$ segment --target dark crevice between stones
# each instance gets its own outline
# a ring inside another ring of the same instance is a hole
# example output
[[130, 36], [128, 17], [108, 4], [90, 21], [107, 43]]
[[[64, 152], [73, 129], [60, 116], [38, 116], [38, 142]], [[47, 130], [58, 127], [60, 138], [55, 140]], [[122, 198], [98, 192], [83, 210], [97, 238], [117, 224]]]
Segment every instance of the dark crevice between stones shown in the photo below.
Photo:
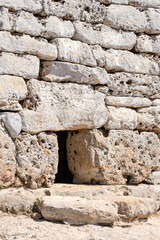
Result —
[[66, 131], [62, 131], [60, 132], [56, 132], [57, 136], [58, 136], [59, 152], [59, 160], [58, 169], [58, 173], [56, 174], [55, 183], [72, 183], [73, 179], [73, 176], [69, 169], [67, 159], [67, 154], [66, 143], [68, 132]]

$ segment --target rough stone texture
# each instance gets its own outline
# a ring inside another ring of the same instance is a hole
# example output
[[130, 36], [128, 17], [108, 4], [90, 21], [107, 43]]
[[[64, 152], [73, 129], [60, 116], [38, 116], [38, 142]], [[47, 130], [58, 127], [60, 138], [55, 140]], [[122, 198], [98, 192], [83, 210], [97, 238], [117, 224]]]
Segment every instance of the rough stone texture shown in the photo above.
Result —
[[94, 85], [99, 84], [106, 84], [109, 80], [109, 76], [106, 70], [102, 68], [96, 67], [95, 68], [87, 67], [83, 65], [75, 64], [65, 62], [53, 61], [55, 62], [48, 61], [46, 61], [42, 63], [42, 70], [41, 75], [42, 79], [46, 81], [61, 82], [67, 82], [82, 83]]
[[144, 7], [159, 8], [160, 6], [159, 0], [98, 0], [102, 3], [107, 4], [122, 4], [126, 5], [128, 4], [133, 6]]
[[104, 52], [105, 56], [105, 68], [110, 71], [121, 71], [133, 73], [140, 73], [154, 75], [158, 75], [160, 74], [160, 70], [157, 62], [153, 60], [143, 56], [134, 54], [134, 53], [128, 51], [116, 50], [111, 49]]
[[74, 23], [75, 30], [75, 34], [73, 37], [73, 39], [88, 43], [93, 45], [98, 44], [103, 47], [105, 48], [124, 49], [131, 50], [136, 43], [136, 36], [134, 33], [130, 32], [116, 31], [118, 30], [113, 29], [108, 26], [104, 25], [93, 25], [81, 22], [80, 23], [79, 21]]
[[69, 167], [74, 176], [73, 183], [89, 183], [112, 184], [123, 184], [128, 183], [133, 184], [137, 184], [145, 180], [148, 175], [154, 170], [158, 169], [160, 164], [159, 159], [160, 143], [158, 138], [156, 134], [148, 132], [139, 134], [135, 132], [128, 130], [110, 130], [109, 132], [104, 130], [84, 130], [74, 133], [70, 133], [67, 140], [67, 149], [68, 161]]
[[31, 188], [35, 188], [43, 186], [47, 186], [48, 187], [52, 185], [50, 184], [53, 184], [55, 177], [56, 172], [57, 174], [58, 160], [58, 148], [57, 137], [55, 134], [51, 133], [46, 133], [42, 132], [37, 135], [31, 135], [26, 133], [22, 133], [18, 138], [16, 138], [15, 142], [17, 153], [16, 158], [18, 163], [17, 172], [17, 176], [19, 177], [23, 184], [24, 184]]
[[19, 76], [27, 79], [31, 78], [38, 77], [39, 71], [39, 60], [36, 56], [24, 55], [17, 55], [15, 54], [2, 52], [0, 56], [0, 74], [7, 74]]
[[134, 97], [146, 97], [151, 99], [160, 98], [160, 78], [157, 76], [152, 76], [140, 74], [134, 74], [126, 73], [122, 72], [122, 73], [109, 74], [109, 80], [105, 87], [101, 86], [97, 87], [96, 89], [103, 93], [107, 95], [121, 96]]
[[150, 8], [146, 11], [146, 17], [148, 21], [147, 30], [146, 28], [146, 33], [153, 34], [160, 34], [160, 9], [156, 9]]
[[64, 21], [60, 19], [55, 16], [51, 16], [45, 19], [42, 19], [40, 20], [37, 18], [31, 13], [21, 11], [19, 14], [12, 15], [13, 20], [13, 24], [12, 26], [13, 30], [17, 32], [24, 33], [34, 36], [39, 36], [44, 37], [48, 39], [51, 39], [57, 37], [67, 37], [71, 38], [74, 34], [74, 29], [73, 24], [69, 21]]
[[57, 51], [56, 46], [52, 45], [45, 41], [40, 41], [27, 35], [19, 36], [15, 36], [8, 32], [2, 31], [0, 33], [0, 51], [10, 52], [15, 53], [22, 54], [26, 53], [38, 56], [40, 59], [49, 60], [55, 60], [57, 57]]
[[98, 128], [104, 125], [107, 120], [106, 108], [105, 107], [104, 98], [105, 96], [97, 91], [92, 90], [89, 86], [75, 84], [69, 83], [64, 84], [58, 83], [50, 83], [42, 81], [32, 80], [28, 84], [29, 94], [28, 98], [30, 98], [26, 102], [26, 107], [29, 109], [25, 109], [20, 113], [22, 118], [22, 130], [32, 133], [37, 133], [43, 131], [50, 131], [69, 130]]
[[7, 132], [1, 124], [0, 127], [0, 186], [7, 187], [11, 186], [14, 182], [15, 181], [16, 165], [15, 154], [16, 154], [15, 150], [15, 146]]
[[97, 200], [93, 198], [91, 199], [87, 199], [79, 197], [69, 196], [57, 196], [51, 197], [45, 196], [41, 201], [39, 205], [40, 210], [43, 217], [48, 220], [52, 220], [65, 221], [70, 223], [71, 224], [84, 224], [88, 223], [97, 224], [101, 224], [106, 225], [113, 224], [114, 221], [118, 220], [117, 208], [115, 204], [110, 204], [110, 202], [109, 201], [101, 200]]
[[105, 127], [106, 130], [115, 129], [117, 130], [122, 129], [127, 129], [132, 130], [136, 128], [137, 126], [137, 115], [136, 111], [132, 110], [133, 109], [125, 108], [121, 107], [119, 108], [108, 106], [107, 109], [108, 116], [108, 120], [104, 127]]
[[156, 99], [152, 102], [152, 106], [159, 106], [160, 104], [160, 99]]
[[42, 9], [42, 0], [20, 0], [22, 1], [16, 0], [0, 0], [0, 7], [6, 7], [12, 10], [16, 11], [23, 10], [31, 12], [36, 13], [40, 12]]
[[150, 184], [155, 184], [155, 185], [159, 184], [160, 186], [160, 171], [155, 171], [151, 172], [151, 173], [146, 180], [146, 182], [148, 182]]
[[79, 63], [83, 65], [94, 66], [98, 65], [97, 64], [96, 61], [93, 56], [92, 52], [89, 46], [85, 43], [83, 43], [79, 41], [74, 41], [70, 39], [62, 38], [60, 38], [53, 41], [53, 43], [57, 46], [58, 52], [58, 60], [67, 61], [73, 63]]
[[9, 31], [12, 29], [12, 21], [10, 21], [9, 10], [7, 8], [3, 7], [1, 8], [0, 9], [0, 30], [4, 30]]
[[160, 56], [160, 37], [159, 35], [151, 37], [147, 35], [141, 35], [137, 40], [136, 46], [135, 47], [136, 51], [140, 52], [144, 52], [148, 53], [147, 52], [155, 54], [159, 56]]
[[106, 96], [105, 101], [107, 106], [111, 105], [112, 106], [130, 107], [133, 108], [148, 107], [152, 105], [152, 102], [147, 98], [131, 97], [126, 97], [110, 96]]
[[152, 106], [148, 108], [143, 108], [138, 110], [137, 119], [138, 122], [137, 129], [144, 131], [153, 131], [157, 133], [160, 133], [160, 107], [159, 105], [157, 106]]
[[20, 134], [22, 126], [21, 119], [20, 115], [17, 113], [7, 112], [3, 112], [5, 113], [0, 113], [0, 117], [1, 117], [6, 129], [7, 129], [7, 130], [9, 134], [12, 138], [15, 138]]

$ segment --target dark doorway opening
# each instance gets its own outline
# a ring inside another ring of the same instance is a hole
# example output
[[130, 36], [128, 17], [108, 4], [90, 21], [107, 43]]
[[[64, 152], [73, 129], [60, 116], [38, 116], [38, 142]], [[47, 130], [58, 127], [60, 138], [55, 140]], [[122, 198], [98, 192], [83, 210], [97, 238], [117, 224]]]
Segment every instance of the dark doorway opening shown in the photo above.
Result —
[[66, 142], [68, 133], [66, 132], [68, 131], [63, 131], [61, 132], [56, 132], [57, 136], [58, 136], [59, 152], [59, 160], [58, 169], [58, 173], [56, 174], [55, 183], [72, 183], [73, 179], [73, 176], [68, 167], [67, 156]]

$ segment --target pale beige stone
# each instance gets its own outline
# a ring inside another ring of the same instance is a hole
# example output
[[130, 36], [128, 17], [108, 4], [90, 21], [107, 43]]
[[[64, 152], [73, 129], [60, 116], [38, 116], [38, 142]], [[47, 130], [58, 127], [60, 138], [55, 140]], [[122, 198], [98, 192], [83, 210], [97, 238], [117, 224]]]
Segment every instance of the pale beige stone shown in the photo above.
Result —
[[75, 31], [75, 35], [74, 33], [73, 39], [88, 43], [93, 45], [97, 44], [105, 48], [124, 49], [128, 49], [128, 50], [132, 49], [136, 42], [136, 35], [132, 32], [126, 32], [120, 31], [113, 29], [108, 26], [104, 25], [93, 25], [77, 21], [77, 22], [74, 23]]
[[14, 75], [22, 77], [28, 79], [33, 77], [34, 78], [38, 77], [39, 73], [39, 60], [36, 56], [24, 55], [18, 55], [11, 53], [2, 52], [0, 56], [0, 73], [1, 75], [6, 74]]
[[50, 61], [46, 61], [42, 63], [41, 78], [46, 81], [59, 82], [67, 82], [82, 83], [94, 85], [99, 84], [106, 84], [109, 80], [109, 76], [106, 70], [102, 68], [98, 67], [87, 67], [83, 65], [78, 64], [74, 64], [66, 62], [54, 61], [55, 62]]
[[75, 41], [70, 39], [62, 38], [58, 38], [53, 41], [53, 45], [54, 43], [57, 47], [58, 51], [58, 60], [65, 61], [73, 63], [78, 63], [84, 65], [92, 66], [96, 66], [97, 65], [96, 61], [93, 56], [92, 52], [89, 46], [85, 43], [83, 43], [79, 41]]
[[147, 27], [145, 32], [151, 34], [160, 34], [160, 10], [159, 8], [157, 9], [150, 8], [145, 12], [146, 16], [146, 17], [148, 21]]
[[22, 110], [22, 107], [17, 100], [0, 99], [0, 110], [5, 111], [18, 111]]
[[160, 99], [156, 99], [152, 102], [152, 106], [159, 106], [160, 104]]
[[141, 133], [135, 132], [128, 130], [110, 130], [109, 132], [105, 130], [80, 130], [82, 131], [69, 133], [67, 141], [67, 148], [68, 162], [70, 170], [74, 176], [73, 183], [83, 183], [116, 184], [124, 184], [128, 183], [133, 184], [137, 184], [145, 180], [152, 171], [158, 169], [160, 165], [159, 159], [160, 149], [160, 143], [158, 138], [156, 134], [148, 132]]
[[160, 3], [159, 0], [98, 0], [102, 3], [107, 4], [121, 4], [128, 5], [128, 4], [133, 6], [144, 7], [158, 8], [160, 7]]
[[147, 98], [131, 97], [126, 97], [110, 96], [106, 96], [106, 97], [105, 101], [107, 106], [113, 106], [126, 107], [137, 108], [144, 107], [148, 107], [152, 105], [152, 102]]
[[22, 118], [22, 130], [28, 132], [33, 133], [37, 133], [43, 131], [50, 131], [69, 130], [98, 128], [104, 125], [107, 120], [107, 116], [104, 99], [105, 95], [93, 90], [88, 86], [69, 83], [50, 83], [33, 79], [29, 81], [28, 85], [29, 93], [30, 91], [28, 102], [27, 100], [25, 104], [28, 109], [22, 110], [20, 114]]
[[142, 36], [138, 37], [137, 42], [135, 47], [136, 51], [141, 52], [146, 52], [158, 55], [159, 57], [160, 55], [160, 37], [159, 35], [152, 37], [151, 37], [147, 35], [140, 35]]
[[12, 19], [10, 17], [8, 8], [2, 7], [0, 9], [0, 30], [2, 30], [11, 31], [12, 27]]
[[37, 135], [31, 135], [26, 133], [22, 133], [15, 141], [16, 149], [17, 152], [16, 157], [18, 165], [17, 170], [17, 175], [24, 184], [31, 188], [35, 188], [43, 186], [50, 187], [54, 182], [56, 172], [57, 174], [58, 160], [58, 147], [57, 136], [52, 133], [46, 133], [42, 132]]
[[132, 130], [136, 128], [137, 126], [137, 115], [136, 111], [135, 111], [131, 109], [122, 107], [116, 108], [117, 107], [108, 106], [107, 109], [108, 116], [108, 120], [104, 126], [106, 130], [114, 129], [112, 130], [127, 129]]
[[40, 41], [34, 38], [27, 35], [19, 36], [17, 35], [15, 36], [8, 32], [2, 31], [0, 33], [0, 51], [10, 52], [15, 53], [22, 54], [27, 53], [29, 54], [38, 56], [40, 59], [49, 60], [55, 60], [57, 57], [57, 47], [45, 41]]
[[160, 171], [154, 171], [152, 172], [151, 172], [146, 180], [146, 182], [148, 182], [150, 184], [155, 184], [155, 185], [159, 184], [160, 186]]

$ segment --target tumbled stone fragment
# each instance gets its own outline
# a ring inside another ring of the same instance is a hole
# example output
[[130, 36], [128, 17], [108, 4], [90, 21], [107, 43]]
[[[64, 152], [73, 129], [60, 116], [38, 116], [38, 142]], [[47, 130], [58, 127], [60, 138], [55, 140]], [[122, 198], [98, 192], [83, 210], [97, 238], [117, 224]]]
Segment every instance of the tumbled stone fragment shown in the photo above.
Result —
[[24, 55], [23, 56], [10, 53], [2, 52], [2, 53], [0, 56], [0, 74], [9, 74], [19, 76], [28, 79], [33, 77], [34, 78], [38, 77], [39, 73], [39, 60], [36, 56]]
[[146, 180], [147, 183], [156, 185], [160, 185], [160, 171], [154, 171], [152, 172], [151, 172]]
[[112, 184], [123, 184], [128, 183], [133, 184], [137, 184], [145, 180], [152, 170], [156, 170], [160, 165], [159, 159], [160, 153], [160, 142], [156, 134], [148, 132], [141, 133], [135, 132], [128, 130], [110, 130], [109, 132], [104, 130], [80, 130], [82, 131], [69, 133], [67, 141], [67, 151], [69, 168], [74, 176], [74, 183], [89, 183]]
[[57, 46], [58, 52], [58, 60], [67, 61], [73, 63], [78, 63], [84, 65], [92, 66], [96, 66], [97, 65], [96, 61], [93, 56], [92, 52], [89, 46], [85, 43], [79, 42], [81, 41], [75, 41], [70, 39], [62, 38], [58, 38], [60, 39], [56, 39], [52, 42]]
[[137, 40], [136, 46], [135, 47], [136, 51], [141, 52], [151, 53], [155, 54], [159, 56], [160, 54], [160, 37], [159, 35], [152, 37], [151, 37], [147, 35], [141, 35]]
[[152, 102], [147, 98], [131, 97], [121, 97], [115, 96], [117, 97], [113, 96], [106, 96], [106, 97], [105, 101], [108, 107], [109, 105], [114, 106], [129, 107], [133, 108], [148, 107], [152, 105]]
[[157, 62], [146, 57], [139, 55], [133, 53], [128, 51], [116, 50], [111, 49], [104, 52], [105, 56], [105, 68], [108, 70], [113, 72], [117, 71], [121, 71], [133, 73], [140, 73], [154, 75], [159, 75], [160, 73], [160, 69]]
[[128, 108], [120, 107], [119, 108], [108, 106], [107, 109], [108, 116], [108, 120], [104, 127], [105, 127], [106, 130], [110, 130], [111, 129], [115, 130], [124, 129], [128, 129], [132, 130], [136, 128], [137, 124], [137, 115], [136, 111], [133, 110]]
[[37, 135], [31, 135], [26, 133], [22, 133], [18, 138], [16, 138], [15, 142], [17, 153], [16, 158], [18, 163], [17, 172], [17, 176], [19, 177], [23, 184], [24, 184], [31, 188], [35, 188], [43, 186], [47, 186], [48, 187], [52, 185], [54, 181], [55, 177], [56, 172], [57, 174], [58, 158], [58, 148], [57, 137], [55, 134], [51, 133], [47, 133], [41, 132], [41, 133], [36, 136]]
[[108, 26], [104, 25], [93, 25], [81, 22], [80, 23], [79, 21], [74, 23], [75, 31], [75, 35], [74, 33], [73, 39], [88, 43], [93, 45], [97, 44], [105, 48], [124, 49], [128, 49], [128, 50], [132, 49], [136, 42], [136, 36], [134, 33], [130, 32], [126, 32], [120, 31], [113, 29]]
[[107, 119], [107, 117], [104, 99], [105, 95], [93, 90], [89, 87], [84, 85], [80, 85], [71, 83], [50, 83], [33, 79], [29, 81], [28, 86], [29, 91], [28, 100], [25, 105], [28, 109], [25, 108], [20, 114], [22, 118], [22, 130], [32, 133], [37, 133], [43, 131], [51, 131], [84, 129], [85, 128], [89, 129], [94, 128], [98, 128], [104, 125]]
[[14, 182], [15, 181], [16, 165], [16, 161], [15, 157], [16, 153], [15, 150], [15, 146], [11, 138], [8, 134], [7, 132], [1, 124], [0, 126], [0, 186], [7, 187], [11, 186]]
[[26, 53], [38, 56], [40, 59], [49, 60], [55, 60], [57, 57], [57, 51], [56, 46], [53, 45], [41, 40], [41, 41], [27, 35], [19, 36], [15, 36], [8, 32], [1, 31], [0, 34], [0, 51], [10, 52], [15, 53], [22, 54]]
[[42, 63], [42, 68], [41, 75], [42, 79], [46, 81], [61, 82], [73, 82], [77, 83], [94, 84], [92, 85], [101, 84], [106, 84], [109, 80], [108, 74], [106, 70], [102, 68], [96, 67], [95, 68], [91, 67], [87, 67], [83, 65], [57, 61], [46, 61]]

